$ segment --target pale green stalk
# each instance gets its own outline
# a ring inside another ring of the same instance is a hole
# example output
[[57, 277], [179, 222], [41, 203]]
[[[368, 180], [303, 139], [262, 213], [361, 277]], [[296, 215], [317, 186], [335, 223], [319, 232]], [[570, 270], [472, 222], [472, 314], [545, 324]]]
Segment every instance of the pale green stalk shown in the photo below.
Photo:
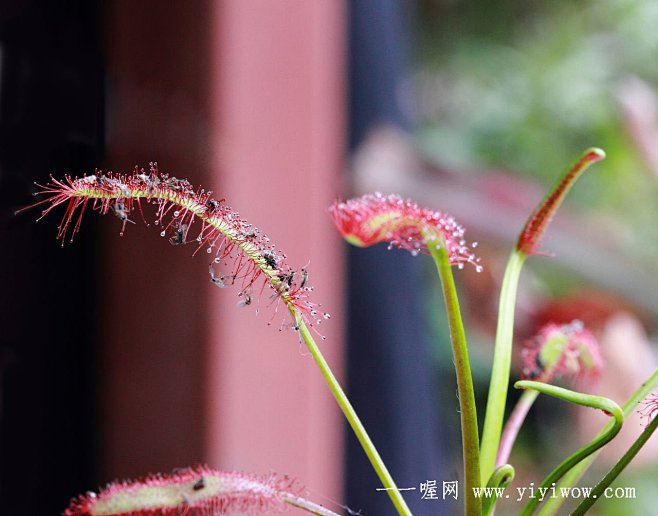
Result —
[[509, 258], [502, 285], [499, 304], [499, 309], [493, 363], [483, 430], [480, 456], [481, 484], [485, 486], [494, 471], [501, 435], [509, 381], [511, 361], [516, 294], [521, 270], [526, 256], [515, 249]]
[[373, 443], [344, 392], [338, 382], [303, 320], [294, 309], [288, 308], [300, 332], [301, 336], [320, 370], [328, 386], [365, 452], [380, 480], [399, 514], [408, 516], [412, 514], [386, 467]]

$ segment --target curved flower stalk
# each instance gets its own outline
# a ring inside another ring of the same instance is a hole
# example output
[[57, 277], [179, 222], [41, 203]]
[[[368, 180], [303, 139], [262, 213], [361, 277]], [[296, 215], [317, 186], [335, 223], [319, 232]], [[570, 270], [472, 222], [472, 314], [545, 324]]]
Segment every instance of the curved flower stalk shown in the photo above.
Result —
[[605, 491], [624, 470], [650, 438], [658, 427], [658, 395], [654, 395], [645, 401], [645, 406], [641, 413], [643, 417], [647, 418], [648, 422], [643, 432], [631, 446], [619, 461], [610, 470], [592, 490], [589, 496], [582, 501], [573, 512], [571, 516], [578, 516], [586, 513], [596, 501], [600, 500]]
[[[582, 322], [576, 320], [566, 325], [558, 325], [550, 323], [541, 328], [537, 335], [527, 342], [522, 351], [524, 365], [523, 378], [546, 383], [550, 383], [561, 377], [577, 382], [590, 382], [598, 378], [603, 368], [603, 362], [597, 341], [593, 334], [583, 327]], [[519, 431], [527, 415], [540, 391], [530, 389], [523, 392], [506, 423], [503, 432], [496, 462], [497, 467], [506, 464]]]
[[516, 247], [512, 252], [508, 261], [501, 288], [493, 363], [481, 444], [481, 471], [483, 484], [490, 477], [494, 469], [501, 436], [510, 374], [515, 305], [517, 288], [521, 270], [527, 256], [540, 253], [538, 249], [539, 244], [557, 210], [568, 192], [580, 175], [591, 165], [605, 158], [605, 152], [597, 148], [589, 148], [563, 174], [548, 194], [539, 204], [526, 223], [518, 238]]
[[377, 193], [346, 201], [336, 201], [330, 209], [336, 227], [348, 242], [361, 247], [387, 242], [390, 248], [395, 247], [408, 250], [414, 256], [420, 253], [430, 254], [435, 262], [442, 286], [447, 312], [459, 394], [463, 452], [465, 489], [464, 503], [465, 515], [481, 514], [482, 500], [475, 496], [473, 488], [480, 485], [478, 428], [474, 393], [466, 340], [451, 266], [456, 265], [462, 269], [465, 263], [470, 263], [480, 272], [481, 266], [478, 259], [464, 241], [464, 229], [452, 218], [441, 213], [420, 207], [411, 200], [404, 200], [396, 195], [384, 195]]
[[[189, 241], [198, 243], [197, 252], [203, 248], [214, 257], [209, 269], [211, 282], [221, 288], [235, 284], [239, 285], [240, 306], [252, 305], [253, 292], [259, 279], [264, 280], [260, 291], [267, 286], [273, 291], [273, 304], [284, 303], [293, 319], [292, 328], [299, 332], [321, 371], [331, 391], [358, 438], [393, 503], [400, 514], [411, 514], [385, 465], [308, 329], [330, 317], [328, 313], [318, 316], [318, 306], [309, 299], [309, 294], [314, 289], [308, 285], [308, 271], [304, 268], [295, 271], [286, 262], [287, 257], [271, 244], [269, 238], [244, 220], [221, 200], [212, 199], [211, 192], [193, 188], [187, 180], [174, 178], [159, 172], [156, 164], [152, 163], [147, 171], [136, 168], [132, 174], [97, 173], [80, 178], [65, 177], [63, 181], [51, 177], [51, 183], [40, 185], [37, 194], [47, 197], [19, 211], [46, 204], [38, 221], [59, 205], [67, 206], [56, 236], [63, 244], [70, 228], [72, 239], [79, 230], [85, 209], [89, 206], [103, 214], [111, 212], [122, 222], [121, 236], [128, 223], [133, 223], [132, 214], [136, 211], [144, 218], [142, 202], [156, 205], [155, 225], [162, 228], [161, 236], [170, 235], [169, 242], [173, 245], [182, 245]], [[195, 237], [190, 237], [191, 228], [199, 220], [200, 227]], [[215, 265], [225, 267], [225, 273], [216, 270]]]
[[[572, 468], [602, 447], [615, 437], [621, 429], [624, 419], [623, 410], [613, 401], [604, 397], [585, 394], [544, 383], [524, 380], [515, 383], [513, 387], [521, 389], [533, 389], [572, 403], [601, 410], [612, 419], [611, 425], [607, 427], [589, 443], [575, 452], [559, 464], [544, 480], [539, 489], [547, 488], [555, 484]], [[530, 516], [540, 502], [540, 497], [530, 499], [521, 513], [522, 516]]]
[[[515, 479], [515, 469], [509, 464], [504, 464], [496, 468], [491, 476], [487, 485], [488, 488], [499, 489], [504, 489]], [[490, 496], [484, 499], [482, 511], [483, 516], [489, 516], [493, 514], [495, 509], [496, 503], [498, 500], [498, 496]]]
[[[636, 410], [639, 403], [650, 395], [652, 391], [658, 387], [658, 369], [656, 369], [649, 378], [642, 383], [625, 402], [622, 407], [624, 417], [627, 417]], [[574, 486], [585, 473], [597, 456], [599, 452], [595, 452], [586, 459], [582, 461], [571, 469], [563, 478], [558, 485], [558, 488], [564, 488]], [[548, 499], [538, 513], [542, 516], [553, 516], [558, 512], [565, 499], [561, 497]], [[610, 421], [597, 435], [597, 438], [606, 433], [612, 426], [614, 422]]]
[[151, 475], [141, 479], [111, 483], [98, 493], [89, 492], [72, 500], [63, 516], [172, 516], [183, 514], [208, 515], [247, 513], [251, 514], [281, 512], [291, 505], [321, 516], [337, 516], [337, 514], [300, 496], [302, 489], [295, 481], [285, 476], [258, 477], [241, 473], [216, 471], [205, 466], [178, 470], [170, 475]]

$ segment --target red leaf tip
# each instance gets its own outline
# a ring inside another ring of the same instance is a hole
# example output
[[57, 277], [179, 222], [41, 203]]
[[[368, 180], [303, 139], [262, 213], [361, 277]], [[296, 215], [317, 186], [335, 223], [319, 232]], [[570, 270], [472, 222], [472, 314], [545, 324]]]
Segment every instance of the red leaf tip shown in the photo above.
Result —
[[538, 254], [538, 246], [547, 228], [569, 190], [581, 174], [591, 165], [605, 158], [605, 152], [598, 148], [589, 148], [569, 168], [558, 181], [529, 218], [517, 241], [517, 250], [525, 255]]

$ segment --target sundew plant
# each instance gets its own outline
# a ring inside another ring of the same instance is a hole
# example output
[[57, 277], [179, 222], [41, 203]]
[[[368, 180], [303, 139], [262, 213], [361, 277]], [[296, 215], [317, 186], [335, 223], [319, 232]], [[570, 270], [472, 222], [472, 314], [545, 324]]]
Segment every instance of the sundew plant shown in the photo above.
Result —
[[[483, 426], [479, 429], [468, 347], [452, 268], [474, 267], [479, 273], [485, 265], [465, 238], [465, 230], [453, 217], [392, 194], [370, 194], [344, 201], [338, 200], [328, 209], [338, 231], [352, 245], [364, 247], [380, 243], [434, 259], [444, 299], [457, 381], [463, 455], [463, 514], [475, 516], [493, 514], [497, 500], [514, 479], [515, 471], [511, 453], [517, 436], [536, 398], [542, 393], [573, 404], [602, 411], [611, 419], [590, 442], [558, 463], [536, 489], [543, 490], [573, 486], [581, 478], [601, 448], [617, 435], [626, 416], [639, 409], [647, 420], [640, 437], [582, 501], [573, 514], [584, 514], [598, 500], [658, 427], [658, 400], [652, 392], [658, 384], [658, 369], [622, 404], [595, 394], [580, 392], [602, 373], [603, 364], [595, 337], [578, 320], [566, 325], [549, 324], [539, 329], [522, 351], [523, 374], [513, 387], [524, 391], [506, 422], [504, 418], [510, 377], [516, 293], [522, 267], [528, 257], [541, 253], [541, 240], [566, 194], [586, 168], [605, 157], [602, 150], [595, 148], [586, 150], [563, 174], [528, 219], [510, 255], [501, 286], [494, 356]], [[295, 339], [303, 340], [373, 467], [398, 514], [412, 514], [315, 340], [322, 337], [317, 326], [330, 317], [314, 300], [307, 266], [294, 268], [286, 255], [260, 230], [240, 217], [228, 204], [186, 181], [160, 172], [154, 163], [147, 170], [136, 168], [131, 174], [96, 173], [79, 178], [54, 179], [37, 187], [40, 200], [23, 210], [43, 205], [42, 218], [61, 205], [65, 210], [56, 236], [63, 244], [79, 233], [86, 208], [118, 217], [122, 236], [136, 221], [149, 221], [174, 246], [195, 241], [197, 254], [208, 259], [210, 285], [236, 292], [241, 306], [272, 311], [272, 317], [283, 316]], [[260, 477], [245, 473], [216, 471], [207, 466], [195, 466], [169, 474], [154, 474], [130, 481], [115, 482], [96, 493], [90, 492], [73, 499], [65, 515], [155, 515], [277, 512], [291, 505], [321, 516], [336, 513], [305, 498], [301, 483], [283, 476]], [[563, 499], [533, 497], [521, 510], [521, 514], [556, 514]], [[574, 389], [553, 384], [558, 378]]]

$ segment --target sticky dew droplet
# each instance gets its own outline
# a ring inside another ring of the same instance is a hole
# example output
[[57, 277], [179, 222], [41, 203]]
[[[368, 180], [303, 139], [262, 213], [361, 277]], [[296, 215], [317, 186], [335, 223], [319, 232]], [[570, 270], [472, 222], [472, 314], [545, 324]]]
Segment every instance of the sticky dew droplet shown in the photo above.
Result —
[[165, 237], [166, 233], [165, 231], [162, 231], [160, 234], [161, 237]]

